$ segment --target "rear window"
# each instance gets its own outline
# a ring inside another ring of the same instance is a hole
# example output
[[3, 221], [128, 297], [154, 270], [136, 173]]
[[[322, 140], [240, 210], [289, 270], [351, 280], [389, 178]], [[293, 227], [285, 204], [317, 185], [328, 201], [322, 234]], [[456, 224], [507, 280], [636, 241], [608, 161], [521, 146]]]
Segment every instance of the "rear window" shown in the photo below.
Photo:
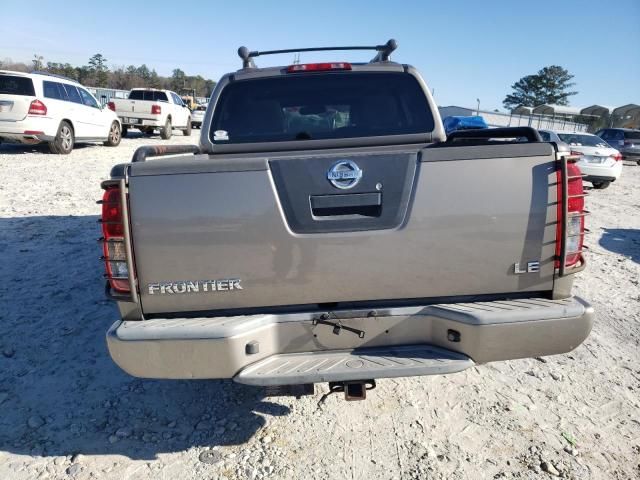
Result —
[[168, 98], [165, 92], [159, 91], [134, 90], [130, 92], [128, 99], [133, 100], [157, 101], [162, 102], [168, 102]]
[[350, 73], [299, 75], [293, 74], [286, 76], [232, 82], [223, 91], [216, 107], [210, 135], [213, 143], [224, 144], [322, 139], [333, 139], [426, 133], [433, 130], [434, 122], [425, 96], [416, 78], [406, 73]]
[[640, 131], [635, 132], [637, 131], [631, 132], [625, 131], [624, 134], [624, 138], [627, 139], [640, 140]]
[[606, 142], [599, 137], [594, 135], [576, 134], [565, 134], [559, 133], [558, 136], [562, 141], [568, 144], [575, 146], [600, 147], [607, 147]]
[[28, 96], [35, 96], [34, 84], [30, 78], [26, 77], [7, 75], [0, 75], [0, 94]]

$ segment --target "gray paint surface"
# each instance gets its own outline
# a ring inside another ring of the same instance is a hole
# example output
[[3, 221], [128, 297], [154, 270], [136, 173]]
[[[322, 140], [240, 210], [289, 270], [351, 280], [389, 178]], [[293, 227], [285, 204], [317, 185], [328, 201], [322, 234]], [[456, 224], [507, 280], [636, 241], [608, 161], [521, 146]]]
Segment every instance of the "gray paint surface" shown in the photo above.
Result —
[[[553, 287], [555, 240], [555, 163], [549, 146], [547, 155], [532, 143], [530, 157], [521, 151], [513, 157], [417, 162], [415, 186], [404, 222], [398, 228], [357, 232], [295, 234], [288, 224], [269, 170], [232, 171], [225, 162], [244, 162], [240, 158], [216, 160], [218, 171], [193, 175], [190, 163], [182, 174], [174, 161], [169, 175], [132, 174], [129, 181], [133, 245], [144, 313], [158, 313], [334, 302], [384, 300], [531, 291], [551, 291]], [[149, 295], [147, 283], [222, 279], [241, 278], [243, 290], [183, 294]], [[514, 262], [540, 261], [540, 272], [518, 275], [513, 273]], [[491, 147], [453, 147], [462, 152], [467, 149], [482, 155], [482, 149], [496, 149]], [[367, 170], [366, 148], [357, 162]], [[426, 150], [418, 155], [432, 155]]]

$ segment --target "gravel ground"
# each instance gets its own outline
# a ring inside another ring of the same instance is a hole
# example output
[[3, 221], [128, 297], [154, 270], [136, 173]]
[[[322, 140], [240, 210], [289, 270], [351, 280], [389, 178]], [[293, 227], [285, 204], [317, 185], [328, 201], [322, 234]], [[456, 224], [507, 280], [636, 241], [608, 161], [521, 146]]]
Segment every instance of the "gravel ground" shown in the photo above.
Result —
[[590, 338], [574, 352], [564, 355], [483, 365], [455, 375], [382, 381], [365, 402], [346, 402], [335, 394], [320, 402], [324, 387], [314, 396], [299, 401], [284, 397], [265, 398], [261, 390], [222, 381], [151, 381], [135, 379], [120, 371], [109, 359], [103, 334], [117, 316], [116, 307], [104, 298], [97, 226], [99, 186], [113, 164], [128, 160], [136, 147], [144, 144], [197, 142], [197, 130], [190, 139], [178, 133], [168, 142], [140, 137], [124, 139], [120, 147], [80, 146], [68, 156], [51, 155], [43, 148], [0, 145], [0, 379], [0, 479], [242, 479], [246, 478], [327, 479], [526, 478], [629, 479], [640, 477], [640, 168], [627, 161], [621, 180], [604, 191], [591, 191], [587, 206], [592, 209], [589, 266], [577, 279], [574, 291], [593, 302], [598, 317]]

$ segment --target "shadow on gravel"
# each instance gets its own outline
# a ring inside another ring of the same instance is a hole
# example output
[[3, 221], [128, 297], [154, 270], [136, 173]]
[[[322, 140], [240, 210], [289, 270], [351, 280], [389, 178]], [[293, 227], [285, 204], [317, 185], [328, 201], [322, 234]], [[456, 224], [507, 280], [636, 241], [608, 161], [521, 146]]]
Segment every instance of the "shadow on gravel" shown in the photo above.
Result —
[[227, 381], [167, 381], [134, 379], [121, 371], [110, 361], [103, 334], [118, 315], [115, 306], [103, 297], [102, 268], [96, 239], [99, 235], [95, 216], [39, 216], [16, 218], [0, 218], [0, 360], [0, 449], [18, 454], [56, 456], [76, 454], [118, 454], [137, 459], [153, 459], [158, 453], [181, 451], [193, 446], [242, 445], [266, 424], [265, 417], [289, 414], [288, 407], [264, 401], [261, 390]]
[[640, 263], [640, 230], [634, 229], [611, 229], [603, 228], [604, 232], [599, 242], [602, 247], [612, 252], [626, 256], [636, 263]]
[[[32, 145], [23, 144], [1, 143], [0, 146], [0, 155], [19, 155], [35, 153], [46, 154], [57, 156], [56, 154], [51, 153], [47, 144], [43, 143]], [[83, 144], [78, 144], [74, 145], [74, 150], [80, 150], [85, 148], [103, 146], [102, 143], [87, 143]]]

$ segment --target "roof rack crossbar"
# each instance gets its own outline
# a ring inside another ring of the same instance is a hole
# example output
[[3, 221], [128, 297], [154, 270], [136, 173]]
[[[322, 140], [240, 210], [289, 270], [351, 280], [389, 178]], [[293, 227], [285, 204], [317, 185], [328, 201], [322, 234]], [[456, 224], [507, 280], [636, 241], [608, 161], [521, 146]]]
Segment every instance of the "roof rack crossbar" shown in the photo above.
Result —
[[306, 52], [325, 51], [367, 50], [374, 50], [378, 52], [370, 63], [389, 61], [391, 53], [398, 48], [396, 39], [391, 39], [383, 45], [369, 46], [351, 46], [329, 47], [318, 47], [290, 49], [263, 51], [249, 51], [247, 47], [243, 46], [238, 49], [238, 54], [243, 62], [243, 68], [257, 68], [252, 58], [265, 55]]

